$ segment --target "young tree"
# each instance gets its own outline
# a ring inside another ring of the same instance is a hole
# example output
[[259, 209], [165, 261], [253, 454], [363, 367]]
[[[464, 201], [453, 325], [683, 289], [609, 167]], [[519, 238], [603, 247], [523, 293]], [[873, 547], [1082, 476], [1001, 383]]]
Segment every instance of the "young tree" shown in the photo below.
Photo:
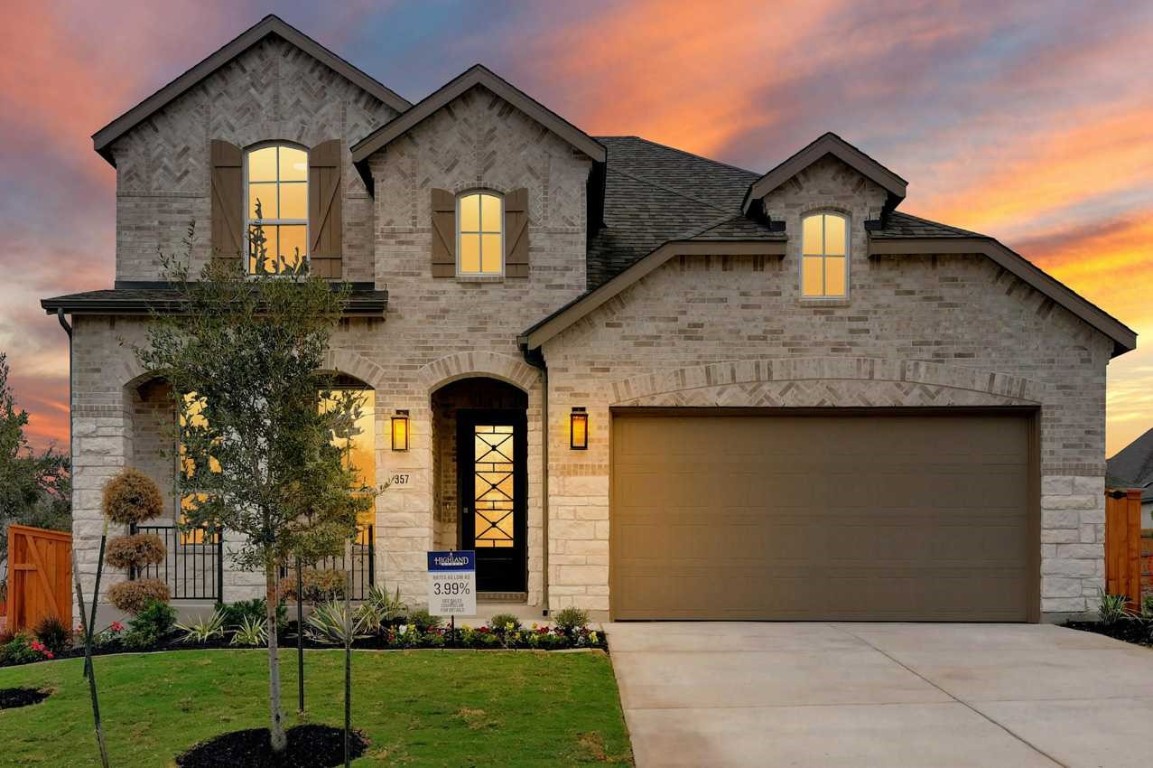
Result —
[[7, 560], [7, 537], [4, 532], [10, 522], [68, 531], [71, 527], [69, 469], [69, 459], [49, 449], [37, 454], [31, 447], [24, 433], [28, 420], [27, 412], [17, 407], [9, 382], [9, 367], [4, 353], [0, 352], [0, 564]]
[[[185, 416], [180, 419], [181, 469], [176, 480], [188, 527], [220, 525], [239, 540], [234, 556], [239, 567], [264, 571], [266, 587], [270, 725], [273, 752], [283, 752], [287, 743], [282, 714], [276, 624], [279, 567], [297, 554], [305, 559], [337, 554], [355, 534], [358, 512], [371, 506], [371, 489], [355, 488], [355, 477], [332, 438], [343, 429], [356, 400], [351, 394], [332, 392], [330, 379], [320, 373], [330, 334], [339, 322], [347, 293], [282, 263], [276, 276], [258, 268], [253, 276], [215, 260], [193, 281], [186, 267], [168, 262], [169, 279], [179, 292], [176, 312], [154, 315], [147, 345], [135, 350], [142, 365], [170, 381], [175, 404]], [[254, 245], [265, 262], [258, 232]]]

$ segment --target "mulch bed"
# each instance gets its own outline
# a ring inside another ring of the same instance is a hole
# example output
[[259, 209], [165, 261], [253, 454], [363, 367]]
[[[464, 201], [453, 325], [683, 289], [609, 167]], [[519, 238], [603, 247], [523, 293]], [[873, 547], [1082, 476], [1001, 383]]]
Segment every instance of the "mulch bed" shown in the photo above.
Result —
[[1065, 622], [1064, 626], [1074, 629], [1103, 635], [1126, 642], [1153, 648], [1153, 636], [1151, 632], [1153, 625], [1146, 621], [1126, 619], [1107, 624], [1100, 622], [1074, 621]]
[[[176, 764], [184, 768], [219, 768], [224, 765], [233, 768], [328, 768], [344, 764], [344, 729], [320, 725], [300, 725], [287, 730], [288, 746], [281, 759], [273, 759], [270, 749], [270, 733], [268, 729], [251, 729], [231, 732], [200, 743], [176, 758]], [[355, 759], [364, 753], [368, 743], [359, 732], [353, 731], [350, 745], [351, 758]]]
[[39, 703], [50, 696], [50, 692], [29, 688], [17, 687], [0, 689], [0, 710], [11, 709], [27, 706]]

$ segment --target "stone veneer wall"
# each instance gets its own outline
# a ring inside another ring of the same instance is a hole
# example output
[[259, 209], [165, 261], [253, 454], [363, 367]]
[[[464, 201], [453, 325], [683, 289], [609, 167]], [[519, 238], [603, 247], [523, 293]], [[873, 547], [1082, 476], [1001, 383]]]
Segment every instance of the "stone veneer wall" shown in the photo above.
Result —
[[277, 38], [260, 42], [112, 144], [117, 170], [117, 279], [138, 281], [163, 279], [157, 249], [168, 255], [185, 256], [184, 240], [190, 222], [197, 224], [191, 253], [194, 269], [204, 264], [210, 253], [210, 140], [219, 139], [244, 147], [263, 141], [282, 140], [310, 146], [335, 138], [344, 139], [343, 262], [345, 280], [373, 281], [372, 203], [362, 180], [354, 168], [347, 148], [397, 114], [389, 107], [299, 49]]
[[[1027, 405], [1041, 408], [1041, 611], [1049, 617], [1088, 611], [1103, 577], [1105, 371], [1113, 342], [981, 255], [869, 259], [863, 221], [880, 210], [884, 193], [839, 162], [829, 159], [816, 164], [769, 196], [765, 203], [773, 217], [785, 220], [790, 239], [784, 258], [683, 257], [672, 260], [552, 340], [543, 349], [549, 372], [550, 436], [550, 607], [576, 606], [608, 611], [610, 408], [630, 406], [741, 406], [778, 407]], [[799, 296], [799, 221], [806, 212], [833, 209], [849, 214], [851, 230], [850, 298], [843, 301], [807, 301]], [[588, 408], [591, 438], [587, 452], [568, 451], [567, 414], [574, 405]]]

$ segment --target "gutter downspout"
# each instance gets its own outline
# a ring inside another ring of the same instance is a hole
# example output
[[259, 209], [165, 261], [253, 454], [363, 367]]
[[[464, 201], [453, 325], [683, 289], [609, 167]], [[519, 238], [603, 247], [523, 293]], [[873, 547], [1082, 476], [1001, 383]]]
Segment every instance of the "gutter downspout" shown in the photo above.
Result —
[[525, 361], [542, 372], [542, 457], [543, 471], [541, 480], [542, 506], [542, 616], [547, 618], [549, 614], [549, 474], [549, 443], [548, 370], [540, 350], [530, 351], [522, 340], [521, 347]]
[[[56, 312], [57, 320], [68, 336], [69, 356], [68, 398], [69, 406], [69, 472], [73, 498], [69, 499], [70, 510], [75, 510], [75, 483], [71, 482], [75, 470], [74, 461], [74, 413], [73, 394], [74, 390], [73, 381], [74, 371], [73, 348], [73, 326], [68, 322], [63, 307], [58, 307]], [[96, 605], [100, 596], [93, 594], [93, 616], [95, 616]], [[80, 574], [76, 572], [73, 577], [78, 585], [80, 582]], [[72, 567], [76, 568], [76, 562], [74, 558]]]

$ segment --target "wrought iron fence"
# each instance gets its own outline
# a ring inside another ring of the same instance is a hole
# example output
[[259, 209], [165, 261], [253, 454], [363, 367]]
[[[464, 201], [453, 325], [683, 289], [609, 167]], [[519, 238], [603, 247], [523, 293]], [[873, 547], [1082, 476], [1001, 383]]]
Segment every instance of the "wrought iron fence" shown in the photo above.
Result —
[[164, 544], [166, 552], [165, 561], [133, 570], [129, 577], [133, 579], [141, 578], [158, 579], [168, 585], [172, 599], [191, 599], [222, 601], [224, 557], [222, 529], [218, 528], [184, 532], [175, 526], [136, 525], [131, 528], [133, 533], [158, 535]]
[[[375, 545], [374, 526], [368, 525], [360, 529], [351, 547], [351, 552], [346, 552], [337, 556], [325, 558], [310, 564], [305, 563], [304, 568], [320, 570], [333, 570], [347, 573], [351, 575], [352, 588], [349, 597], [353, 600], [365, 600], [374, 582], [375, 560]], [[281, 567], [280, 574], [282, 579], [291, 577], [292, 573], [289, 567]]]

